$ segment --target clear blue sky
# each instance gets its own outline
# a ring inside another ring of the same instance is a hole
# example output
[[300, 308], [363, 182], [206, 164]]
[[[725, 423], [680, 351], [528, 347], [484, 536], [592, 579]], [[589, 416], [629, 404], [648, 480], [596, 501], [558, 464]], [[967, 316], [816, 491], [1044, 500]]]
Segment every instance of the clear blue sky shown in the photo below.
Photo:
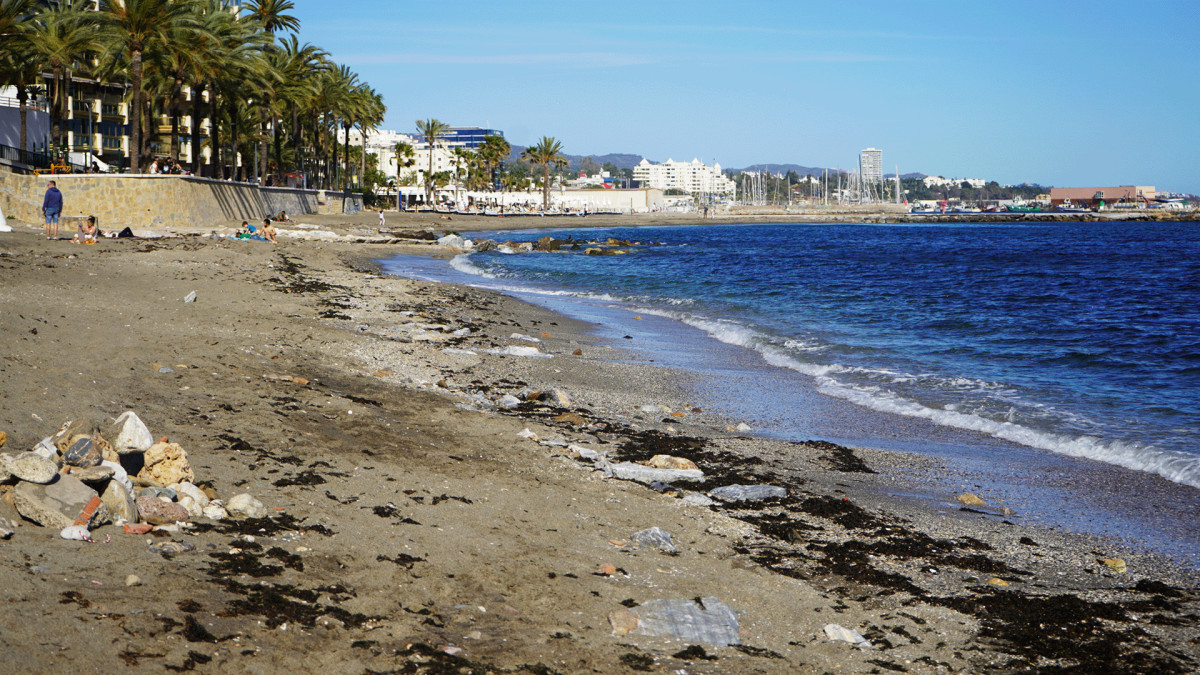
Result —
[[488, 126], [502, 130], [512, 143], [527, 145], [546, 135], [559, 139], [570, 154], [636, 153], [655, 161], [700, 159], [732, 168], [758, 163], [794, 163], [809, 166], [852, 167], [863, 147], [882, 148], [885, 168], [961, 177], [1063, 186], [1154, 184], [1160, 189], [1200, 192], [1200, 1], [1028, 1], [767, 1], [494, 1], [296, 0], [302, 39], [327, 50], [337, 62], [348, 65], [383, 95], [389, 111], [383, 128], [409, 131], [416, 119], [434, 117], [457, 126]]

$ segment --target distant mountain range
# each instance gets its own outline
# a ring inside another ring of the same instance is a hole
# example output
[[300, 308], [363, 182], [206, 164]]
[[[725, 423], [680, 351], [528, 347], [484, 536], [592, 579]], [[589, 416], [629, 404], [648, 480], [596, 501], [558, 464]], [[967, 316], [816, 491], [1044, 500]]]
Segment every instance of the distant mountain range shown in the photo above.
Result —
[[[564, 153], [563, 157], [567, 160], [571, 168], [578, 169], [584, 159], [591, 159], [601, 166], [610, 162], [619, 169], [632, 169], [644, 159], [641, 155], [626, 153], [611, 153], [603, 155], [573, 155]], [[801, 176], [811, 175], [816, 176], [823, 175], [826, 169], [821, 167], [808, 167], [796, 164], [781, 164], [765, 163], [752, 165], [738, 169], [723, 167], [724, 171], [736, 174], [740, 172], [767, 172], [773, 174], [786, 174], [792, 170]], [[513, 145], [508, 161], [518, 161], [525, 147]], [[926, 174], [918, 172], [901, 174], [904, 179], [917, 178], [924, 178]], [[830, 175], [845, 170], [829, 168]], [[887, 178], [895, 174], [887, 173]]]

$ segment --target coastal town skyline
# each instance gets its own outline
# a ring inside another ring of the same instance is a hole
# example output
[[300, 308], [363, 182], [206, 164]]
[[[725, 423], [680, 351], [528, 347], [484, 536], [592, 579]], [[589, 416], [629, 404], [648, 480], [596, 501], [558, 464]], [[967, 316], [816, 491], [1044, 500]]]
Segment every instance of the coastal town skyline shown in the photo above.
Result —
[[[1125, 2], [1092, 3], [1085, 14], [1072, 5], [1019, 2], [996, 6], [933, 2], [916, 7], [880, 2], [835, 5], [754, 2], [733, 7], [717, 3], [583, 6], [529, 2], [503, 9], [467, 0], [439, 6], [406, 5], [399, 13], [391, 3], [364, 0], [348, 15], [343, 7], [300, 0], [295, 7], [305, 37], [362, 74], [383, 96], [389, 110], [382, 127], [408, 132], [417, 118], [434, 117], [453, 124], [501, 129], [514, 144], [528, 144], [545, 134], [559, 139], [570, 154], [634, 153], [656, 161], [696, 158], [734, 168], [773, 162], [851, 168], [863, 147], [883, 148], [884, 171], [987, 177], [1003, 184], [1084, 185], [1154, 184], [1171, 191], [1200, 193], [1200, 172], [1185, 150], [1200, 145], [1192, 114], [1197, 102], [1197, 74], [1171, 66], [1195, 60], [1194, 21], [1183, 2], [1158, 2], [1139, 9]], [[1128, 18], [1101, 22], [1096, 16]]]

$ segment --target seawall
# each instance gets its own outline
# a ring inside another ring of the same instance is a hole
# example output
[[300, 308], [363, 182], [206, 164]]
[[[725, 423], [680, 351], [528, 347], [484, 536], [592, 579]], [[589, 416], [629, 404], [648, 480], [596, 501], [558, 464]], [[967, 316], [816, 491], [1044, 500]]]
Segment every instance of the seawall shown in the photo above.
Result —
[[163, 230], [215, 226], [230, 221], [257, 221], [284, 210], [292, 214], [331, 213], [350, 213], [362, 208], [361, 195], [343, 197], [343, 193], [278, 187], [264, 187], [252, 184], [173, 175], [92, 174], [24, 175], [0, 168], [0, 207], [6, 215], [33, 224], [42, 223], [41, 205], [48, 180], [55, 180], [64, 197], [64, 217], [95, 215], [103, 229]]

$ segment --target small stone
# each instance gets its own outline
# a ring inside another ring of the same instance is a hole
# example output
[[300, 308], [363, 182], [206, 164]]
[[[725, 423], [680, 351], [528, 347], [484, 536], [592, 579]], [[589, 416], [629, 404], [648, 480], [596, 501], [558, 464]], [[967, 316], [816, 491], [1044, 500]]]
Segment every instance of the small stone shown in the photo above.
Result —
[[549, 394], [550, 402], [559, 407], [568, 408], [572, 406], [572, 402], [568, 394], [564, 390], [555, 388]]
[[8, 472], [22, 481], [41, 484], [47, 484], [54, 480], [58, 470], [57, 463], [35, 452], [24, 452], [9, 458], [6, 463]]
[[124, 467], [117, 462], [106, 460], [100, 464], [113, 470], [112, 480], [122, 484], [128, 492], [132, 494], [134, 490], [133, 483]]
[[169, 557], [194, 550], [195, 546], [191, 544], [172, 541], [153, 543], [149, 546], [150, 550], [159, 553], [165, 557]]
[[7, 539], [12, 536], [17, 528], [17, 524], [16, 522], [5, 517], [0, 517], [0, 539]]
[[510, 394], [506, 394], [496, 400], [496, 405], [501, 408], [508, 409], [512, 409], [517, 407], [521, 404], [521, 400]]
[[599, 574], [607, 576], [611, 576], [616, 574], [617, 570], [615, 566], [609, 563], [603, 563], [599, 568]]
[[965, 506], [972, 507], [980, 507], [987, 506], [986, 502], [978, 496], [972, 493], [965, 493], [957, 496], [957, 501]]
[[994, 577], [987, 580], [987, 584], [1004, 587], [1011, 585], [1006, 581], [998, 577]]
[[638, 544], [667, 554], [673, 554], [677, 552], [672, 540], [671, 534], [658, 527], [653, 527], [633, 533], [632, 540]]
[[184, 297], [183, 303], [194, 303], [197, 296], [197, 292], [193, 290]]
[[112, 444], [117, 453], [121, 455], [136, 453], [144, 453], [154, 444], [154, 440], [148, 428], [133, 411], [126, 411], [117, 418], [110, 434], [115, 439]]
[[174, 369], [168, 366], [163, 366], [158, 368], [157, 372], [161, 374], [166, 374], [175, 372]]
[[582, 356], [583, 354], [582, 350], [580, 349], [576, 349], [571, 353], [575, 356]]
[[70, 475], [87, 484], [93, 485], [98, 484], [105, 484], [111, 480], [115, 472], [112, 467], [101, 464], [99, 465], [85, 467], [73, 466], [70, 470]]
[[637, 613], [625, 608], [611, 611], [608, 617], [613, 629], [613, 635], [625, 635], [632, 632], [637, 628], [639, 620]]
[[32, 452], [52, 461], [56, 460], [58, 453], [57, 449], [54, 444], [51, 437], [43, 438], [33, 449]]
[[699, 470], [699, 467], [692, 461], [688, 459], [666, 455], [654, 455], [645, 465], [655, 468], [668, 469], [695, 470]]
[[264, 505], [250, 494], [244, 493], [235, 496], [226, 503], [226, 509], [230, 515], [237, 517], [256, 518], [262, 518], [267, 515], [267, 511]]
[[187, 510], [191, 518], [196, 518], [203, 517], [203, 506], [200, 506], [195, 499], [190, 496], [185, 495], [180, 498], [178, 503]]
[[125, 582], [124, 582], [126, 587], [140, 586], [142, 583], [140, 579], [137, 575], [133, 574], [126, 575]]
[[1000, 511], [1001, 515], [1006, 516], [1011, 516], [1016, 515], [1016, 511], [1008, 507], [1001, 507]]
[[165, 487], [156, 487], [152, 486], [141, 489], [137, 493], [137, 497], [154, 497], [165, 498], [170, 501], [174, 501], [178, 499], [178, 494], [174, 489]]
[[589, 422], [580, 415], [573, 412], [567, 412], [552, 418], [553, 421], [564, 422], [573, 426], [586, 426]]
[[[76, 520], [84, 520], [84, 526], [90, 529], [110, 521], [109, 512], [102, 502], [91, 511], [92, 499], [100, 501], [97, 492], [70, 475], [60, 475], [54, 482], [46, 485], [22, 481], [12, 492], [16, 508], [22, 516], [43, 526], [61, 529], [76, 524]], [[84, 517], [88, 510], [91, 514]]]
[[121, 482], [113, 480], [106, 485], [101, 498], [115, 522], [137, 522], [139, 516], [135, 501], [131, 494]]
[[187, 521], [190, 516], [188, 510], [183, 506], [177, 503], [165, 501], [156, 497], [138, 497], [135, 501], [139, 521], [160, 525], [170, 524], [180, 521]]
[[91, 533], [86, 527], [78, 525], [73, 525], [63, 528], [60, 532], [60, 538], [67, 540], [89, 541], [91, 538]]
[[1127, 563], [1121, 558], [1104, 558], [1099, 560], [1099, 562], [1112, 571], [1118, 573], [1123, 573], [1127, 572]]
[[711, 506], [717, 503], [714, 500], [702, 494], [693, 492], [687, 494], [682, 497], [682, 500], [686, 503], [698, 506]]
[[146, 523], [130, 523], [128, 522], [123, 525], [123, 531], [128, 534], [142, 535], [148, 533], [153, 529], [153, 525]]
[[740, 423], [735, 427], [736, 431], [743, 432], [748, 432], [752, 430], [751, 426], [745, 423]]
[[63, 464], [80, 467], [91, 467], [99, 465], [104, 459], [99, 444], [94, 441], [92, 437], [80, 434], [72, 437], [63, 453]]
[[169, 485], [177, 483], [194, 481], [195, 477], [188, 461], [187, 454], [179, 444], [166, 442], [161, 442], [153, 445], [144, 454], [144, 465], [137, 477], [152, 481], [161, 485]]
[[183, 482], [171, 486], [177, 493], [181, 497], [191, 497], [202, 508], [208, 504], [210, 500], [207, 494], [197, 486], [189, 482]]
[[5, 444], [7, 439], [7, 435], [5, 431], [0, 431], [0, 446], [1, 448]]
[[203, 517], [213, 520], [223, 520], [229, 517], [228, 511], [221, 505], [217, 503], [210, 502], [209, 504], [203, 507], [202, 512]]

